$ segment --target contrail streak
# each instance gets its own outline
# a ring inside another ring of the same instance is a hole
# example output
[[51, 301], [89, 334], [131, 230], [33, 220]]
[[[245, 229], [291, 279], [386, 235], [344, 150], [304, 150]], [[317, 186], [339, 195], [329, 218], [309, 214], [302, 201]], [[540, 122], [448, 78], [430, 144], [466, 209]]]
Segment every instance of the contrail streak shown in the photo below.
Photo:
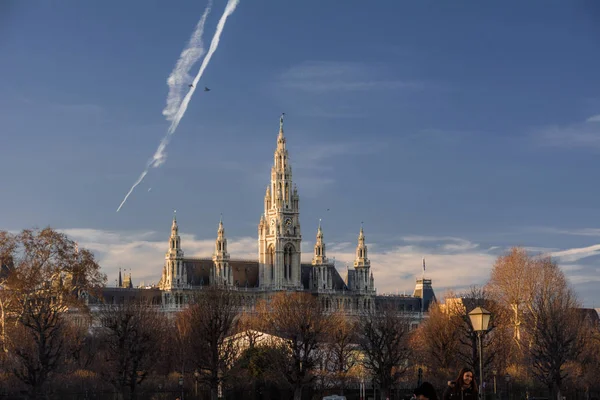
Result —
[[193, 85], [184, 98], [180, 106], [178, 111], [172, 121], [168, 131], [171, 135], [176, 129], [187, 108], [189, 102], [206, 67], [210, 61], [213, 54], [216, 50], [219, 44], [221, 34], [227, 19], [235, 10], [240, 0], [229, 0], [227, 4], [224, 12], [219, 21], [208, 52], [202, 63], [199, 71], [194, 80]]
[[184, 88], [189, 84], [192, 78], [188, 73], [191, 68], [205, 53], [204, 44], [202, 39], [204, 31], [204, 27], [207, 17], [211, 10], [212, 4], [212, 0], [210, 0], [190, 39], [186, 48], [182, 51], [178, 60], [173, 70], [167, 79], [167, 83], [169, 87], [169, 92], [167, 98], [167, 104], [163, 111], [163, 115], [171, 122], [180, 105]]
[[[145, 169], [129, 191], [119, 206], [117, 212], [122, 208], [126, 201], [133, 191], [143, 180], [147, 174], [150, 167], [157, 168], [166, 160], [165, 150], [170, 140], [170, 138], [174, 133], [187, 109], [189, 103], [199, 81], [212, 56], [218, 47], [221, 34], [227, 19], [235, 10], [240, 0], [229, 0], [227, 4], [224, 12], [219, 21], [208, 52], [201, 65], [200, 69], [193, 82], [192, 86], [184, 98], [181, 102], [177, 111], [174, 115], [169, 112], [165, 113], [169, 108], [169, 101], [167, 101], [167, 106], [163, 112], [171, 122], [171, 124], [165, 136], [161, 141], [156, 151], [152, 157], [148, 162]], [[194, 41], [195, 35], [201, 28], [203, 32], [205, 18], [210, 10], [211, 3], [209, 2], [206, 10], [198, 24], [195, 32], [190, 40], [190, 46]], [[181, 60], [184, 56], [185, 50], [183, 51], [175, 68], [176, 71]], [[174, 74], [175, 70], [169, 78]]]
[[117, 210], [118, 213], [119, 211], [126, 201], [135, 188], [137, 186], [141, 183], [148, 172], [148, 165], [146, 168], [131, 188], [119, 206]]

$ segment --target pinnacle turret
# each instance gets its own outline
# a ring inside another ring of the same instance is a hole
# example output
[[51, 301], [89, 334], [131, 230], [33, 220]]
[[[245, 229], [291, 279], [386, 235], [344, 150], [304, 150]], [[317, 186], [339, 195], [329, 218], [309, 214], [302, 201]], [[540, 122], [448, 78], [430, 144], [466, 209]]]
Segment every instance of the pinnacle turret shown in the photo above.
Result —
[[284, 118], [285, 113], [282, 113], [280, 117], [280, 125], [277, 143], [278, 143], [278, 148], [280, 143], [284, 145], [285, 145], [284, 128], [283, 130]]
[[172, 236], [174, 235], [178, 235], [178, 227], [176, 217], [176, 210], [174, 210], [173, 218], [172, 223], [171, 232], [172, 230]]
[[323, 265], [327, 263], [326, 252], [326, 248], [325, 244], [323, 240], [324, 237], [321, 225], [321, 220], [319, 220], [319, 223], [316, 237], [316, 241], [314, 249], [314, 256], [312, 262], [313, 265]]
[[219, 222], [217, 237], [215, 244], [215, 251], [213, 255], [214, 269], [211, 278], [213, 284], [220, 285], [232, 285], [232, 277], [231, 268], [229, 264], [229, 255], [227, 249], [227, 241], [225, 233], [221, 214], [221, 218]]
[[365, 243], [365, 237], [362, 222], [358, 238], [358, 242], [356, 250], [356, 258], [354, 264], [355, 267], [370, 267], [369, 261], [367, 255], [367, 247]]
[[178, 226], [176, 218], [176, 211], [174, 211], [171, 230], [171, 234], [169, 240], [169, 248], [165, 256], [165, 267], [162, 280], [162, 285], [164, 289], [170, 289], [183, 288], [187, 286], [187, 272], [184, 266], [183, 259], [184, 253], [181, 247], [181, 239], [178, 232]]

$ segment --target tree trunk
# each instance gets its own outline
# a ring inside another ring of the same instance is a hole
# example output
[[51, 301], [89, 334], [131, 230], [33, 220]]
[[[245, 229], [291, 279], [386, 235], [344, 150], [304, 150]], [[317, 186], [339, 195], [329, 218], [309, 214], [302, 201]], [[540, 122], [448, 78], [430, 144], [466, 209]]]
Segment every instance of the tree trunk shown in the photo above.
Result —
[[136, 384], [135, 379], [134, 377], [132, 381], [130, 384], [129, 391], [130, 397], [129, 395], [130, 400], [135, 400], [136, 398]]
[[215, 386], [211, 384], [210, 392], [211, 394], [211, 400], [218, 400], [218, 386]]
[[296, 386], [294, 390], [294, 400], [301, 400], [302, 398], [302, 386]]
[[550, 386], [550, 398], [554, 400], [562, 400], [561, 390], [560, 389], [559, 385], [555, 382], [553, 382]]
[[1, 331], [0, 340], [2, 344], [2, 351], [4, 352], [8, 352], [8, 350], [6, 346], [6, 338], [5, 319], [5, 315], [3, 302], [1, 298], [0, 299], [0, 317]]
[[389, 398], [388, 397], [389, 389], [387, 388], [381, 387], [379, 392], [380, 394], [380, 398], [381, 400], [385, 400]]

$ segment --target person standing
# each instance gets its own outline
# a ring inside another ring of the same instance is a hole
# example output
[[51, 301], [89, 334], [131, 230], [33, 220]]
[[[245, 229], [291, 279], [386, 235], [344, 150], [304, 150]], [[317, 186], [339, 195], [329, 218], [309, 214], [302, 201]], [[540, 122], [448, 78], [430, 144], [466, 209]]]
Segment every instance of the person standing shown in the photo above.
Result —
[[416, 389], [415, 389], [414, 393], [416, 400], [438, 400], [437, 394], [432, 384], [428, 382], [424, 382]]
[[448, 382], [448, 386], [444, 393], [443, 400], [478, 400], [478, 387], [474, 377], [473, 371], [469, 368], [462, 368], [456, 380]]

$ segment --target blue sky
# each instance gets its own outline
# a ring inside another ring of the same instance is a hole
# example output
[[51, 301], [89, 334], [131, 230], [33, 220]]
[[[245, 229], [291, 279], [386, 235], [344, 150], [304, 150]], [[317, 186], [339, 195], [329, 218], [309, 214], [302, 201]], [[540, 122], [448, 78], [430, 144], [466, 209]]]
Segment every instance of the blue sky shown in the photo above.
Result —
[[[220, 44], [198, 86], [210, 86], [212, 92], [196, 92], [169, 146], [165, 164], [151, 171], [118, 214], [115, 210], [170, 126], [162, 114], [168, 90], [166, 80], [206, 6], [206, 1], [150, 2], [67, 1], [3, 2], [0, 6], [0, 101], [2, 193], [0, 197], [0, 228], [12, 230], [48, 225], [65, 230], [96, 252], [111, 280], [119, 266], [133, 270], [134, 281], [155, 281], [160, 274], [173, 208], [177, 208], [186, 254], [209, 255], [221, 212], [234, 257], [255, 257], [257, 228], [277, 134], [279, 113], [286, 112], [286, 138], [301, 198], [301, 217], [306, 255], [309, 259], [318, 221], [321, 217], [330, 257], [335, 256], [341, 271], [352, 258], [360, 221], [364, 223], [379, 292], [411, 291], [424, 256], [438, 292], [484, 282], [496, 256], [514, 244], [557, 256], [586, 306], [600, 306], [600, 190], [596, 184], [600, 163], [600, 6], [594, 2], [503, 1], [493, 5], [479, 2], [379, 1], [367, 7], [365, 1], [323, 2], [242, 1], [224, 28]], [[207, 47], [226, 1], [216, 0], [203, 37]]]

